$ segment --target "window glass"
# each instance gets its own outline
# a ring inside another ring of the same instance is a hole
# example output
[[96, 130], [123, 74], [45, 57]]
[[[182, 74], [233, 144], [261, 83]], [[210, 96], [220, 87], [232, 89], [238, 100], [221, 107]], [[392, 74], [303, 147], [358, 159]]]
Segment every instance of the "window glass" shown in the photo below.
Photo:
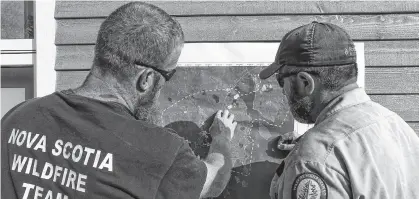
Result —
[[20, 66], [6, 67], [2, 66], [1, 69], [1, 118], [8, 111], [16, 105], [26, 100], [34, 97], [34, 75], [33, 66]]
[[34, 39], [34, 1], [1, 1], [1, 39]]

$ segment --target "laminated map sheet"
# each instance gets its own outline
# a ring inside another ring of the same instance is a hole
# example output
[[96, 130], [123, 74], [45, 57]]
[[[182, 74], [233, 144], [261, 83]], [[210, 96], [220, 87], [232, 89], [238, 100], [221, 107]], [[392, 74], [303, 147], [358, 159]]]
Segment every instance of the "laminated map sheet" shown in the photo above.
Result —
[[[208, 132], [209, 126], [212, 122], [215, 112], [221, 109], [227, 109], [235, 115], [235, 119], [238, 123], [232, 143], [232, 153], [234, 166], [229, 184], [223, 193], [219, 198], [256, 198], [260, 199], [269, 198], [269, 189], [271, 180], [277, 167], [284, 157], [279, 154], [273, 153], [271, 149], [276, 143], [271, 142], [273, 137], [296, 130], [301, 135], [311, 126], [295, 122], [289, 110], [286, 99], [274, 77], [263, 80], [259, 79], [258, 75], [262, 68], [273, 62], [280, 43], [192, 43], [186, 44], [179, 60], [177, 71], [173, 77], [164, 87], [159, 98], [161, 110], [159, 114], [160, 120], [165, 127], [171, 128], [188, 141], [195, 154], [203, 158], [207, 155], [211, 139]], [[363, 86], [365, 70], [363, 43], [356, 43], [356, 48], [358, 59], [358, 84]]]

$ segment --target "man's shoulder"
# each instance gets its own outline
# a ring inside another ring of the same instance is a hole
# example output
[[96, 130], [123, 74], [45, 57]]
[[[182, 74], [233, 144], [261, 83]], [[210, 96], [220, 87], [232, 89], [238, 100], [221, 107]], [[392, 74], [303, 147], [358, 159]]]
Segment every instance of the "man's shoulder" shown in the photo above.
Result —
[[326, 119], [317, 125], [320, 128], [331, 133], [338, 131], [341, 131], [347, 134], [349, 134], [386, 118], [397, 114], [384, 107], [379, 104], [372, 101], [368, 101], [363, 103], [362, 103], [342, 109], [326, 118]]
[[339, 139], [337, 134], [331, 134], [324, 130], [315, 127], [310, 129], [301, 137], [291, 153], [289, 155], [289, 159], [295, 161], [310, 161], [319, 162], [323, 163], [326, 158], [329, 154], [334, 145], [334, 142]]
[[302, 138], [298, 142], [294, 148], [287, 157], [285, 163], [285, 169], [291, 169], [294, 167], [299, 167], [309, 169], [313, 169], [317, 168], [319, 171], [325, 168], [331, 169], [339, 173], [345, 173], [345, 166], [344, 157], [339, 157], [340, 154], [335, 154], [336, 148], [342, 147], [335, 145], [337, 141], [344, 139], [345, 135], [343, 132], [338, 132], [335, 134], [329, 134], [328, 132], [321, 129], [312, 128], [304, 134]]
[[336, 157], [335, 151], [345, 150], [343, 147], [351, 145], [355, 145], [360, 144], [355, 142], [351, 139], [357, 131], [362, 131], [373, 124], [381, 121], [387, 117], [397, 115], [384, 107], [374, 102], [370, 101], [368, 102], [362, 103], [355, 106], [349, 107], [333, 114], [317, 125], [307, 131], [298, 142], [292, 153], [290, 153], [290, 160], [309, 161], [318, 162], [322, 164], [332, 164], [336, 163], [340, 165], [339, 160], [344, 157]]
[[354, 131], [355, 127], [346, 125], [345, 122], [339, 121], [337, 120], [333, 122], [322, 123], [313, 127], [306, 132], [304, 134], [298, 141], [298, 142], [289, 156], [289, 161], [313, 162], [317, 162], [321, 164], [339, 164], [340, 159], [335, 156], [334, 152], [336, 148], [343, 147], [336, 144], [343, 140], [347, 140], [348, 136], [351, 131]]

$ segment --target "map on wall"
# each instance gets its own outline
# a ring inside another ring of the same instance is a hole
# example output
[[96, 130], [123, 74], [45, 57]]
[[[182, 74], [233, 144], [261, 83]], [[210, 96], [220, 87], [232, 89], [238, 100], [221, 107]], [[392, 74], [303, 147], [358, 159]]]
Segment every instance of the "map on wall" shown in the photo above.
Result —
[[175, 75], [163, 88], [159, 100], [161, 109], [159, 118], [164, 127], [173, 129], [181, 136], [188, 140], [196, 155], [203, 158], [207, 155], [210, 144], [210, 137], [208, 131], [217, 110], [227, 109], [235, 115], [235, 119], [238, 123], [232, 143], [233, 169], [229, 183], [220, 198], [238, 198], [242, 199], [251, 198], [269, 198], [270, 183], [275, 171], [282, 159], [278, 158], [270, 149], [272, 139], [280, 135], [294, 130], [300, 126], [300, 131], [305, 128], [296, 124], [289, 110], [286, 99], [274, 77], [262, 81], [258, 76], [259, 72], [274, 59], [279, 43], [213, 43], [201, 44], [186, 44], [179, 61], [179, 66]]

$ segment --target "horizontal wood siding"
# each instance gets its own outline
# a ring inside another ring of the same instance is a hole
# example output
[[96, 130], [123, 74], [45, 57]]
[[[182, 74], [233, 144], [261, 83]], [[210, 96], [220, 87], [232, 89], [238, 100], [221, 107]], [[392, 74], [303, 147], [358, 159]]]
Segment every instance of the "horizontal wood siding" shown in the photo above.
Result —
[[[410, 1], [361, 1], [357, 0], [339, 1], [295, 1], [289, 0], [287, 1], [145, 1], [153, 4], [163, 9], [170, 14], [174, 16], [212, 15], [274, 15], [315, 14], [336, 14], [369, 13], [416, 13], [419, 9], [419, 2]], [[56, 19], [67, 18], [88, 18], [105, 17], [118, 7], [130, 1], [59, 1], [56, 6]]]
[[408, 123], [419, 136], [419, 123], [417, 122], [408, 122]]
[[[185, 41], [190, 42], [221, 41], [279, 41], [289, 31], [299, 26], [315, 21], [330, 22], [345, 28], [354, 40], [386, 40], [409, 39], [419, 39], [419, 14], [386, 14], [384, 15], [292, 15], [270, 16], [204, 16], [182, 17], [176, 17], [185, 32]], [[105, 18], [95, 18], [93, 19], [63, 19], [57, 21], [57, 27], [56, 44], [94, 44], [96, 40], [96, 36], [100, 26]]]
[[[179, 21], [184, 31], [186, 42], [279, 42], [284, 34], [297, 27], [315, 20], [325, 22], [330, 22], [345, 28], [354, 40], [365, 43], [365, 57], [366, 71], [365, 82], [366, 90], [373, 100], [396, 112], [408, 122], [416, 132], [419, 132], [419, 61], [419, 1], [280, 1], [149, 1], [165, 10]], [[100, 23], [114, 10], [128, 1], [57, 1], [55, 17], [57, 24], [56, 40], [57, 50], [56, 62], [57, 78], [57, 90], [73, 87], [80, 85], [87, 73], [92, 63], [95, 42]]]

